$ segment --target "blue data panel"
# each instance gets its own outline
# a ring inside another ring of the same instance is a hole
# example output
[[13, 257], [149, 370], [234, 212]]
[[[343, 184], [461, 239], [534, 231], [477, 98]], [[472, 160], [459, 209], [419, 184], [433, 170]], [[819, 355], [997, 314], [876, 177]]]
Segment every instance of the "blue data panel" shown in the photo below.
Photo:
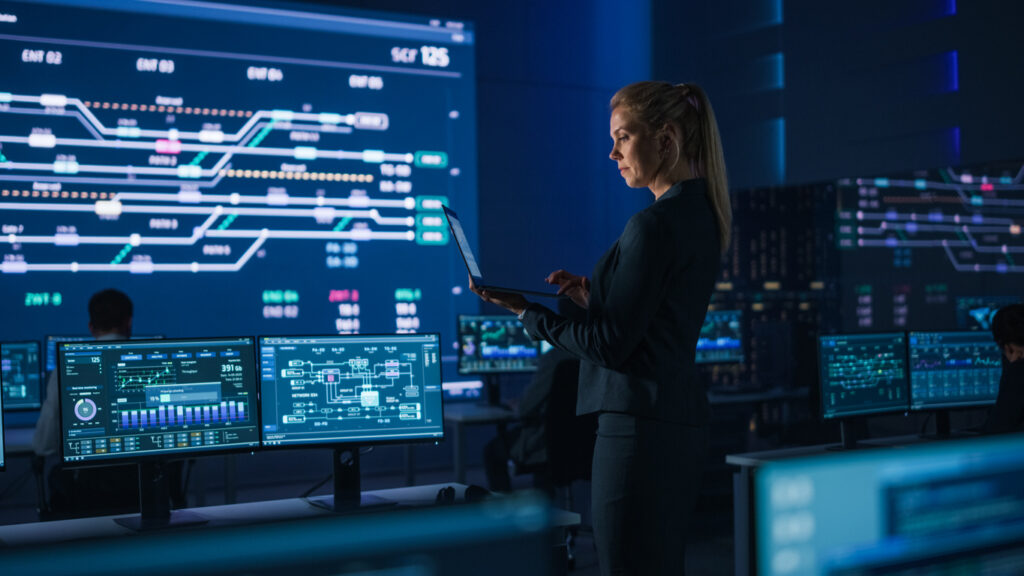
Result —
[[822, 411], [824, 418], [832, 418], [906, 410], [908, 406], [908, 393], [906, 336], [902, 333], [885, 334], [831, 335], [819, 337], [819, 358]]
[[696, 363], [740, 363], [744, 361], [742, 332], [743, 320], [743, 310], [709, 310], [704, 321], [697, 344], [696, 353]]
[[502, 315], [476, 316], [459, 315], [458, 321], [459, 373], [464, 374], [531, 372], [536, 370], [538, 361], [546, 344], [532, 340], [516, 316]]
[[262, 442], [269, 446], [327, 444], [370, 444], [401, 441], [428, 441], [443, 438], [442, 391], [440, 357], [440, 336], [436, 334], [409, 335], [355, 335], [320, 337], [261, 337], [260, 342], [260, 379], [263, 423]]
[[[0, 471], [5, 470], [5, 457], [4, 424], [3, 413], [5, 408], [4, 403], [3, 395], [0, 393]], [[2, 344], [0, 344], [0, 349], [2, 349]]]
[[[94, 337], [89, 335], [47, 335], [45, 340], [46, 344], [45, 355], [45, 375], [56, 369], [57, 365], [57, 345], [62, 342], [85, 342], [94, 340]], [[132, 340], [142, 340], [163, 339], [164, 335], [135, 335], [130, 338]]]
[[[4, 63], [0, 96], [0, 292], [5, 312], [0, 339], [32, 325], [42, 335], [67, 333], [68, 309], [83, 310], [90, 293], [115, 285], [134, 298], [138, 321], [174, 337], [208, 333], [331, 333], [448, 331], [456, 313], [477, 311], [480, 301], [467, 291], [464, 267], [450, 245], [442, 205], [458, 205], [471, 236], [476, 232], [475, 33], [468, 23], [421, 16], [401, 16], [292, 3], [250, 5], [184, 1], [45, 0], [5, 2], [0, 30], [0, 60]], [[455, 356], [451, 337], [447, 359], [454, 375]]]
[[[867, 450], [766, 463], [755, 476], [756, 543], [759, 575], [774, 576], [897, 574], [1020, 574], [1021, 554], [992, 563], [991, 550], [1012, 543], [1019, 552], [1024, 538], [1024, 494], [1019, 480], [1024, 471], [1024, 438], [1005, 436], [994, 439], [972, 439], [887, 449]], [[943, 566], [944, 570], [920, 570], [924, 566]], [[999, 568], [987, 572], [982, 566]]]
[[913, 332], [909, 333], [911, 402], [911, 409], [949, 408], [992, 405], [998, 396], [1002, 367], [1002, 354], [989, 332], [974, 331], [970, 332]]
[[38, 341], [28, 342], [7, 342], [0, 344], [0, 385], [2, 385], [3, 406], [4, 410], [38, 409], [41, 405], [40, 345]]
[[257, 414], [257, 378], [253, 338], [223, 339], [66, 343], [60, 344], [59, 379], [64, 463], [84, 463], [145, 457], [184, 456], [204, 453], [251, 448], [259, 445]]

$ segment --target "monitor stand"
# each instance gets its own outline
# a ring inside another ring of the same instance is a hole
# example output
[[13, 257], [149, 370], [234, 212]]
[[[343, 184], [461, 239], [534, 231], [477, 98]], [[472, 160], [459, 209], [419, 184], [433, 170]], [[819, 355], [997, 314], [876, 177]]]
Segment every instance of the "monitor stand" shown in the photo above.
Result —
[[867, 431], [866, 420], [860, 418], [855, 419], [845, 419], [840, 421], [841, 444], [837, 445], [830, 445], [826, 449], [830, 451], [839, 451], [856, 450], [868, 448], [875, 448], [878, 446], [872, 446], [859, 443], [867, 438]]
[[139, 464], [139, 485], [140, 515], [115, 518], [116, 523], [136, 531], [155, 530], [207, 523], [206, 518], [191, 512], [170, 510], [170, 481], [166, 468], [166, 463], [162, 461]]
[[939, 410], [934, 412], [935, 422], [935, 434], [921, 434], [921, 438], [936, 440], [943, 440], [957, 438], [962, 438], [976, 436], [977, 432], [959, 431], [952, 431], [951, 427], [950, 414], [949, 410]]
[[393, 501], [362, 493], [361, 488], [359, 453], [359, 446], [344, 447], [333, 450], [333, 474], [334, 494], [310, 499], [312, 505], [338, 513], [351, 512], [366, 509], [395, 505]]
[[486, 396], [486, 400], [483, 404], [487, 406], [501, 406], [501, 389], [499, 375], [491, 373], [483, 375], [484, 387]]

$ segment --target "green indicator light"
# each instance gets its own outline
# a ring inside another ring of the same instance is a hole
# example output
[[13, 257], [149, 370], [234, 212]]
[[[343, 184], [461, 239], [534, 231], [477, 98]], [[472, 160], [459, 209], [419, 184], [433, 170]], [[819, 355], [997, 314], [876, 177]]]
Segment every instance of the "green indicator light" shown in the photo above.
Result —
[[432, 213], [428, 213], [426, 214], [418, 214], [416, 217], [416, 225], [418, 229], [443, 229], [447, 230], [448, 226], [445, 218], [442, 214]]
[[229, 214], [224, 220], [218, 227], [218, 230], [224, 230], [231, 226], [238, 216], [237, 214]]
[[449, 241], [449, 230], [446, 228], [418, 228], [416, 234], [416, 240], [417, 244], [426, 246], [437, 245], [446, 245]]
[[126, 244], [125, 246], [111, 262], [112, 265], [120, 264], [131, 251], [133, 248], [131, 244]]
[[448, 198], [443, 196], [420, 196], [416, 198], [416, 209], [422, 211], [441, 211], [443, 206], [448, 206]]
[[420, 300], [422, 296], [422, 293], [420, 289], [400, 288], [395, 290], [395, 300], [402, 302], [411, 302]]
[[344, 217], [333, 229], [334, 232], [338, 232], [344, 230], [347, 225], [352, 221], [352, 217]]
[[203, 151], [198, 154], [190, 163], [190, 165], [199, 165], [202, 161], [209, 153], [209, 151]]
[[416, 151], [414, 158], [414, 162], [415, 166], [423, 168], [435, 168], [442, 169], [448, 167], [448, 156], [446, 152], [432, 151]]
[[291, 304], [299, 302], [299, 293], [295, 290], [264, 290], [262, 296], [263, 303], [268, 304], [280, 304], [287, 303]]
[[261, 131], [248, 145], [248, 147], [255, 147], [259, 145], [267, 136], [273, 129], [275, 120], [272, 119]]
[[53, 293], [44, 292], [42, 293], [35, 293], [29, 292], [25, 294], [24, 307], [39, 307], [52, 306], [56, 307], [62, 305], [62, 294], [57, 292]]

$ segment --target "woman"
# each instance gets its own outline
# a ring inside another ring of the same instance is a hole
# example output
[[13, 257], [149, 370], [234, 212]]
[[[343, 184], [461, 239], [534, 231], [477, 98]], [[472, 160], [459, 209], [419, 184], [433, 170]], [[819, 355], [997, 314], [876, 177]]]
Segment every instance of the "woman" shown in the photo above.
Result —
[[593, 463], [592, 507], [594, 529], [601, 574], [683, 574], [686, 529], [699, 489], [708, 440], [708, 405], [695, 371], [695, 347], [729, 235], [731, 219], [725, 168], [716, 121], [706, 94], [697, 85], [643, 82], [623, 87], [612, 99], [610, 128], [613, 145], [611, 155], [628, 187], [650, 189], [655, 202], [631, 218], [619, 239], [596, 264], [591, 280], [558, 269], [546, 279], [588, 312], [586, 321], [574, 322], [518, 295], [472, 289], [484, 299], [518, 314], [529, 334], [581, 358], [577, 414], [599, 413], [599, 428]]
[[991, 328], [994, 339], [1002, 353], [1002, 371], [996, 403], [990, 414], [987, 428], [989, 433], [1009, 433], [1024, 430], [1024, 304], [1013, 304], [1000, 309], [993, 317]]

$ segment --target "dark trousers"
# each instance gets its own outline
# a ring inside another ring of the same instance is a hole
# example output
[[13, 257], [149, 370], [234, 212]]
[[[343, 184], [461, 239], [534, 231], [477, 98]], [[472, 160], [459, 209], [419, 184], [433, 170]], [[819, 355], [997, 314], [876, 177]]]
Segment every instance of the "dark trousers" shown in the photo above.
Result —
[[593, 462], [592, 497], [593, 526], [601, 575], [647, 576], [684, 574], [686, 537], [693, 508], [700, 490], [709, 439], [708, 428], [691, 426], [639, 418], [619, 413], [602, 413], [599, 418], [598, 433]]

